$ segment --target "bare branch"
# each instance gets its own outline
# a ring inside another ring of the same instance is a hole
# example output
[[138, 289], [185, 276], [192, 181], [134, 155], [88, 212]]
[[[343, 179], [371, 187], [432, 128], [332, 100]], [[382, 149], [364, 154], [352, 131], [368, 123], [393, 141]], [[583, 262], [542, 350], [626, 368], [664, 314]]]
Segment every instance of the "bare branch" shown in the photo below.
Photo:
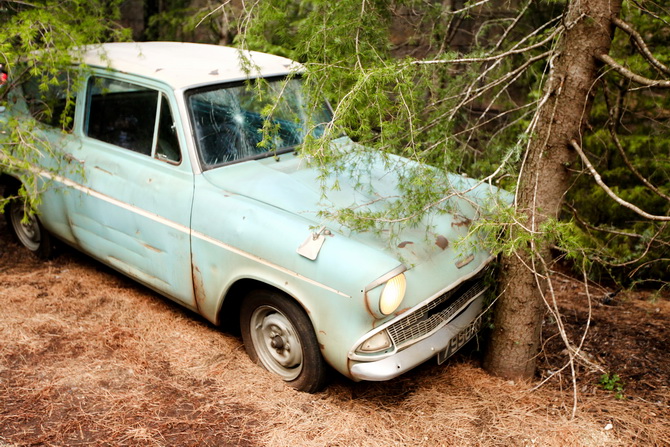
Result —
[[[600, 226], [595, 226], [583, 220], [576, 209], [570, 204], [566, 203], [565, 205], [569, 208], [573, 216], [579, 224], [586, 228], [594, 231], [606, 233], [618, 236], [641, 239], [645, 240], [649, 240], [648, 236], [641, 234], [621, 231], [611, 228]], [[655, 239], [668, 224], [664, 222], [661, 226], [661, 230], [655, 234], [647, 244], [654, 242], [660, 245], [670, 246], [670, 243], [663, 240]]]
[[615, 144], [624, 162], [631, 172], [633, 172], [644, 185], [658, 195], [668, 201], [670, 201], [670, 196], [666, 195], [661, 191], [641, 174], [633, 165], [630, 161], [626, 154], [624, 149], [619, 139], [613, 126], [610, 126], [610, 133]]
[[642, 54], [649, 63], [663, 73], [670, 75], [670, 69], [663, 64], [657, 59], [656, 59], [647, 46], [642, 37], [630, 24], [618, 18], [614, 17], [612, 21], [615, 25], [630, 35], [633, 40]]
[[[455, 137], [472, 132], [479, 128], [501, 119], [507, 115], [527, 109], [534, 108], [540, 101], [533, 101], [529, 103], [502, 111], [498, 112], [491, 118], [482, 121], [489, 110], [490, 106], [485, 109], [480, 115], [476, 123], [459, 131], [450, 134], [451, 137]], [[533, 109], [524, 112], [520, 118], [516, 118], [512, 123], [516, 123], [521, 119], [525, 119], [529, 113], [534, 113]], [[429, 147], [435, 147], [439, 142], [431, 146]], [[504, 129], [510, 125], [507, 125], [503, 127]], [[498, 133], [500, 131], [496, 131], [494, 135]]]
[[201, 19], [195, 26], [196, 28], [200, 26], [203, 22], [211, 16], [216, 13], [220, 10], [223, 10], [227, 4], [231, 2], [233, 0], [227, 0], [216, 8], [212, 10]]
[[670, 201], [670, 197], [661, 191], [641, 174], [635, 167], [629, 159], [618, 137], [617, 131], [617, 127], [622, 117], [623, 103], [626, 90], [623, 86], [624, 80], [621, 80], [615, 104], [610, 107], [608, 96], [605, 94], [605, 98], [610, 114], [609, 130], [612, 138], [624, 162], [631, 172], [648, 188], [661, 197], [669, 201]]
[[543, 46], [547, 44], [563, 31], [559, 28], [553, 32], [547, 37], [541, 41], [527, 47], [519, 48], [515, 48], [505, 52], [492, 56], [477, 58], [446, 59], [428, 60], [418, 60], [410, 62], [413, 65], [424, 65], [447, 64], [459, 64], [474, 63], [491, 62], [505, 59], [512, 55], [525, 53]]
[[461, 97], [462, 98], [458, 104], [440, 115], [418, 130], [422, 132], [427, 130], [437, 125], [443, 120], [452, 120], [456, 114], [462, 107], [471, 102], [484, 95], [493, 89], [503, 84], [502, 90], [506, 89], [521, 76], [530, 65], [542, 59], [550, 57], [554, 53], [553, 49], [533, 57], [520, 66], [512, 70], [499, 78], [495, 79], [489, 83], [480, 86], [478, 83], [491, 68], [490, 66], [485, 72], [472, 82], [468, 86], [464, 91], [439, 101]]
[[520, 22], [521, 18], [525, 16], [526, 12], [531, 4], [533, 0], [529, 0], [521, 9], [519, 13], [509, 26], [505, 30], [498, 40], [497, 44], [493, 47], [493, 51], [497, 51], [510, 33], [516, 26]]
[[[639, 266], [635, 269], [627, 276], [632, 277], [640, 270], [640, 269], [646, 267], [646, 266], [656, 262], [665, 262], [670, 261], [670, 258], [658, 258], [649, 261]], [[662, 280], [656, 280], [649, 278], [650, 279], [645, 279], [641, 282], [647, 282], [651, 281], [660, 282], [664, 285], [660, 288], [662, 289], [663, 287], [667, 287], [667, 282]]]
[[548, 58], [554, 53], [553, 49], [530, 58], [526, 62], [510, 71], [499, 78], [494, 80], [487, 84], [480, 87], [477, 87], [474, 82], [470, 84], [468, 88], [463, 95], [464, 96], [460, 103], [454, 107], [448, 117], [449, 120], [453, 119], [457, 112], [462, 107], [487, 93], [499, 85], [506, 84], [503, 90], [507, 89], [510, 85], [520, 77], [531, 65], [540, 60]]
[[[668, 242], [658, 238], [665, 230], [668, 224], [667, 222], [662, 223], [656, 233], [650, 238], [647, 236], [634, 233], [630, 233], [617, 231], [600, 227], [596, 227], [585, 222], [578, 214], [577, 210], [568, 204], [568, 206], [572, 211], [573, 215], [581, 225], [588, 229], [600, 232], [604, 232], [621, 236], [639, 238], [645, 245], [644, 251], [638, 256], [631, 260], [623, 262], [613, 262], [616, 260], [609, 260], [598, 255], [591, 255], [592, 259], [604, 265], [608, 265], [612, 267], [623, 267], [635, 264], [641, 261], [649, 252], [654, 244], [669, 246]], [[655, 262], [659, 260], [649, 261], [651, 262]], [[632, 272], [629, 276], [633, 276]], [[639, 267], [634, 270], [637, 271]]]
[[660, 216], [647, 213], [636, 206], [622, 199], [613, 192], [602, 180], [601, 176], [595, 169], [582, 150], [578, 143], [574, 139], [570, 141], [570, 145], [575, 149], [599, 186], [614, 200], [621, 205], [633, 211], [646, 219], [660, 221], [670, 221], [670, 216]]
[[[661, 22], [667, 25], [670, 25], [670, 22], [664, 19], [663, 15], [659, 15], [650, 9], [644, 6], [644, 4], [637, 0], [633, 0], [633, 4], [639, 9], [644, 12], [645, 15], [648, 15]], [[660, 7], [661, 11], [667, 15], [667, 9], [662, 7], [657, 3], [651, 2], [655, 7]]]
[[608, 65], [620, 74], [630, 80], [639, 84], [650, 87], [670, 88], [670, 80], [655, 80], [644, 77], [633, 72], [621, 65], [608, 55], [604, 54], [596, 56], [596, 58]]
[[466, 6], [460, 9], [453, 11], [446, 11], [442, 14], [447, 15], [453, 15], [460, 14], [460, 13], [468, 11], [484, 4], [488, 3], [491, 0], [481, 0], [479, 1], [474, 3]]
[[6, 3], [19, 5], [23, 6], [36, 7], [38, 6], [32, 3], [16, 0], [7, 0], [7, 1], [3, 3]]

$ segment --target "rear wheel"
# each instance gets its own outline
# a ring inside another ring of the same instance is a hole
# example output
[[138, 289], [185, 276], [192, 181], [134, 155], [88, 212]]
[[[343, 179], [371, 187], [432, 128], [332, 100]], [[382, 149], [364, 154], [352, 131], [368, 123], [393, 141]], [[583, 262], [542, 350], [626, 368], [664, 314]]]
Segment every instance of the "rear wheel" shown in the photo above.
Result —
[[325, 383], [327, 369], [320, 350], [311, 322], [301, 307], [288, 297], [280, 293], [266, 290], [257, 290], [250, 293], [244, 300], [241, 307], [240, 320], [242, 336], [246, 351], [252, 360], [283, 379], [287, 384], [301, 391], [312, 393], [320, 390]]
[[42, 225], [37, 216], [29, 211], [23, 200], [16, 198], [10, 201], [6, 210], [6, 217], [8, 224], [17, 240], [26, 248], [37, 256], [43, 259], [51, 258], [55, 253], [55, 248], [52, 237]]

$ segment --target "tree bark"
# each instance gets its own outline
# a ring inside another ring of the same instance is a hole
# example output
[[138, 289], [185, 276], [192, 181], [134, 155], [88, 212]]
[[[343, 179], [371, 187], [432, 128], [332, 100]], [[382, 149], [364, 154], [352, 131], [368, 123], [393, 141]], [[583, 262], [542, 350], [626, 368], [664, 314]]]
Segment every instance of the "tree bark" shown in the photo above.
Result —
[[[547, 86], [549, 97], [540, 110], [535, 132], [531, 139], [521, 175], [517, 197], [517, 211], [527, 218], [526, 227], [537, 232], [544, 221], [558, 217], [563, 197], [569, 186], [571, 177], [567, 168], [575, 159], [575, 154], [570, 145], [572, 138], [581, 144], [582, 131], [588, 117], [596, 85], [599, 66], [598, 55], [608, 54], [614, 30], [611, 18], [619, 16], [622, 0], [571, 0], [563, 22], [567, 27], [561, 43], [560, 55], [554, 60]], [[484, 361], [484, 367], [492, 374], [511, 379], [529, 379], [534, 376], [540, 343], [540, 335], [545, 306], [543, 295], [551, 274], [544, 266], [550, 264], [550, 241], [542, 241], [539, 246], [529, 247], [524, 251], [503, 259], [500, 277], [501, 292], [496, 305], [491, 343]]]

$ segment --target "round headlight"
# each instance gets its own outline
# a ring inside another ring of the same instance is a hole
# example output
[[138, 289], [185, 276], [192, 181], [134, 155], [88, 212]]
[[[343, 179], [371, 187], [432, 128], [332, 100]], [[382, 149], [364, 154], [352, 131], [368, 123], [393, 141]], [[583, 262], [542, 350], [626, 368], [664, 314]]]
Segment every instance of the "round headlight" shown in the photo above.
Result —
[[398, 308], [404, 297], [406, 289], [406, 282], [405, 275], [401, 273], [387, 281], [382, 291], [379, 304], [380, 312], [384, 315], [388, 315], [394, 312]]

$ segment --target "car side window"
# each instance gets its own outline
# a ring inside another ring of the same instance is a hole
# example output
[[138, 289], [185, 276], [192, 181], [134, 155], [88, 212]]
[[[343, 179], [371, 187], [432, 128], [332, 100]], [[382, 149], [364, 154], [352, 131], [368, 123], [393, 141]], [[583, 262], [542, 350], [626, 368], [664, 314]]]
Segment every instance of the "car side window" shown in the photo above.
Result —
[[51, 80], [47, 82], [32, 76], [27, 79], [22, 85], [23, 95], [31, 115], [39, 122], [71, 132], [73, 128], [76, 98], [74, 84], [71, 73], [63, 72], [57, 75]]
[[167, 97], [156, 90], [123, 81], [101, 77], [91, 77], [88, 84], [88, 90], [84, 131], [87, 136], [164, 161], [178, 163], [182, 160], [175, 126]]

